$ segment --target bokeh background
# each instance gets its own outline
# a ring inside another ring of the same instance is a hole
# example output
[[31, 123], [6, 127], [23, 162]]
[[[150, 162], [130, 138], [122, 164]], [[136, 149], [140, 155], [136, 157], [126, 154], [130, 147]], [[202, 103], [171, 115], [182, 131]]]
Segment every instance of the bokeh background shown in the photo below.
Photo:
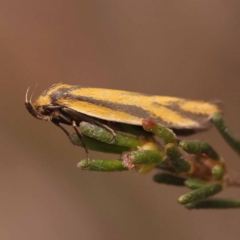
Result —
[[[1, 105], [0, 164], [0, 239], [7, 240], [36, 240], [95, 239], [100, 240], [117, 239], [193, 239], [197, 240], [214, 239], [239, 239], [240, 210], [187, 210], [177, 203], [177, 198], [188, 191], [187, 189], [154, 184], [152, 180], [153, 172], [143, 176], [132, 173], [100, 173], [81, 171], [76, 166], [77, 162], [86, 155], [82, 149], [72, 146], [62, 132], [51, 124], [34, 119], [24, 108], [24, 98], [27, 87], [38, 83], [35, 96], [54, 83], [61, 82], [86, 86], [119, 89], [155, 94], [205, 100], [222, 99], [226, 121], [233, 131], [240, 135], [240, 98], [239, 94], [240, 80], [240, 27], [240, 1], [181, 1], [145, 0], [91, 1], [83, 0], [73, 1], [56, 0], [48, 1], [10, 0], [0, 2], [0, 101]], [[233, 169], [236, 173], [240, 171], [240, 161], [225, 143], [213, 127], [211, 130], [194, 136], [210, 143], [225, 157], [229, 169]], [[240, 189], [228, 189], [219, 196], [226, 197], [240, 198]], [[91, 152], [91, 157], [114, 158], [118, 157]]]

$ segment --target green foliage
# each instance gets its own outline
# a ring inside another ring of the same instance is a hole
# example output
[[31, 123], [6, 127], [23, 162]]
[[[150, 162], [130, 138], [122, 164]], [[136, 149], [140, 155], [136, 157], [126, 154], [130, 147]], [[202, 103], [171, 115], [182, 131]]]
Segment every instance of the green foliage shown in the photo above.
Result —
[[[225, 164], [223, 160], [219, 155], [209, 144], [196, 140], [180, 141], [172, 130], [149, 120], [143, 120], [143, 129], [147, 132], [159, 137], [164, 141], [164, 147], [159, 147], [154, 138], [148, 134], [141, 135], [137, 134], [129, 128], [127, 132], [111, 132], [109, 129], [85, 122], [80, 123], [80, 131], [83, 135], [83, 141], [88, 149], [104, 152], [120, 154], [122, 158], [118, 160], [84, 159], [79, 162], [78, 167], [84, 170], [109, 172], [120, 171], [135, 171], [142, 174], [150, 172], [154, 167], [162, 170], [152, 178], [156, 183], [187, 187], [192, 191], [179, 197], [178, 202], [189, 209], [236, 208], [240, 208], [240, 200], [208, 199], [223, 190], [228, 184]], [[240, 155], [240, 142], [227, 128], [220, 114], [216, 114], [212, 117], [212, 121], [226, 141], [236, 153]], [[74, 145], [83, 146], [82, 142], [75, 133], [70, 136], [71, 141]]]

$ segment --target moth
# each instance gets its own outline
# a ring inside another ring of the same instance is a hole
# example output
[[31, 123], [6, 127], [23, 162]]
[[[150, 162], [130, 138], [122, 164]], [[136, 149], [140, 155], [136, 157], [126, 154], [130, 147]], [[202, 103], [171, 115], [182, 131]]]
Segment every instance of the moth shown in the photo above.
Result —
[[121, 123], [138, 126], [142, 126], [142, 120], [147, 119], [151, 120], [176, 131], [188, 131], [191, 133], [200, 130], [206, 130], [210, 125], [210, 121], [213, 114], [221, 112], [218, 104], [213, 102], [198, 101], [194, 101], [181, 98], [164, 96], [157, 96], [119, 90], [82, 87], [60, 83], [53, 85], [42, 93], [33, 103], [31, 100], [32, 96], [28, 99], [29, 87], [26, 93], [25, 105], [30, 114], [36, 118], [42, 120], [49, 121], [59, 127], [69, 136], [68, 131], [60, 124], [72, 125], [78, 136], [82, 139], [81, 131], [79, 132], [78, 127], [81, 121], [85, 121], [97, 124], [109, 130], [115, 135], [114, 130], [109, 126], [109, 122]]

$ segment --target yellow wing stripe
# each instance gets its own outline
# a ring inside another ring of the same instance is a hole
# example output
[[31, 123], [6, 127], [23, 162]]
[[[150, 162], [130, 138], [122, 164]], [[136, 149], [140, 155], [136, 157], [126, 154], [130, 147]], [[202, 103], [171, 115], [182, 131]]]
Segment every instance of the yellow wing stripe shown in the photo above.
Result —
[[[56, 103], [60, 105], [65, 106], [87, 115], [101, 119], [118, 122], [127, 123], [135, 125], [141, 125], [143, 118], [135, 116], [131, 113], [124, 112], [120, 110], [106, 107], [83, 101], [71, 99], [59, 99]], [[181, 127], [190, 128], [198, 128], [200, 127], [199, 123], [191, 119], [183, 117], [179, 114], [167, 108], [160, 106], [162, 107], [157, 107], [153, 108], [150, 112], [146, 109], [145, 109], [148, 113], [150, 119], [158, 119], [166, 123]]]
[[156, 102], [162, 105], [169, 106], [175, 103], [183, 110], [196, 114], [201, 114], [210, 115], [214, 113], [220, 112], [219, 107], [214, 104], [209, 103], [201, 101], [192, 101], [174, 97], [160, 96], [149, 96], [138, 93], [134, 93], [125, 91], [117, 90], [100, 89], [94, 88], [81, 88], [71, 91], [71, 94], [81, 96], [90, 97], [97, 100], [101, 100], [105, 101], [107, 100], [115, 103], [124, 104], [129, 104], [139, 106], [143, 108], [151, 111], [156, 105], [152, 106], [152, 102]]
[[173, 125], [185, 127], [189, 128], [193, 127], [192, 128], [196, 127], [196, 128], [200, 127], [199, 123], [198, 122], [188, 118], [182, 116], [176, 112], [164, 107], [159, 107], [157, 108], [152, 108], [151, 111], [151, 116], [156, 118], [156, 116], [161, 116], [161, 117], [164, 121], [168, 123], [172, 123]]
[[109, 121], [113, 121], [132, 124], [135, 125], [141, 125], [142, 123], [142, 118], [137, 117], [132, 115], [125, 112], [120, 112], [122, 111], [112, 109], [94, 104], [83, 101], [76, 100], [72, 99], [59, 99], [56, 103], [60, 105], [68, 107], [74, 110], [90, 116]]
[[196, 114], [202, 114], [209, 115], [211, 116], [212, 114], [220, 112], [220, 110], [218, 106], [210, 103], [197, 101], [188, 101], [184, 100], [186, 101], [180, 101], [179, 106], [180, 106], [182, 110], [190, 112]]
[[[196, 127], [196, 128], [200, 127], [200, 123], [194, 119], [188, 118], [184, 116], [180, 112], [169, 109], [174, 104], [178, 106], [180, 110], [194, 114], [203, 114], [207, 117], [214, 113], [219, 112], [219, 108], [215, 105], [206, 102], [185, 100], [180, 98], [171, 97], [149, 96], [137, 93], [128, 92], [119, 90], [113, 90], [90, 88], [79, 88], [71, 91], [71, 95], [73, 95], [91, 98], [96, 100], [95, 108], [100, 107], [97, 103], [98, 100], [103, 101], [109, 101], [113, 103], [119, 104], [139, 106], [140, 107], [149, 113], [149, 117], [156, 118], [161, 118], [165, 122], [170, 123], [176, 126], [189, 127]], [[97, 115], [93, 113], [88, 112], [88, 114], [102, 119], [101, 115]], [[112, 109], [106, 108], [106, 111], [112, 111]], [[114, 121], [120, 121], [115, 119], [108, 119]], [[127, 119], [123, 119], [128, 123]], [[155, 106], [157, 102], [159, 105]], [[133, 115], [127, 114], [131, 116]], [[77, 110], [80, 111], [80, 109]]]

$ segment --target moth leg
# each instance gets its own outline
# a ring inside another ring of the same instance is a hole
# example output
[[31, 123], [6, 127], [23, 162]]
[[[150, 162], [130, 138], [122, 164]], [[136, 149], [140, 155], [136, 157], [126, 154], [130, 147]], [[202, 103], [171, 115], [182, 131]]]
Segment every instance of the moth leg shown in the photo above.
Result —
[[115, 141], [117, 140], [116, 134], [114, 130], [105, 124], [102, 123], [98, 121], [94, 118], [78, 112], [74, 110], [65, 107], [61, 109], [64, 113], [76, 120], [77, 124], [79, 121], [79, 123], [83, 121], [98, 125], [99, 126], [111, 132], [114, 137]]
[[[90, 162], [90, 159], [88, 150], [84, 141], [83, 142], [83, 137], [81, 133], [78, 131], [77, 126], [74, 120], [73, 122], [72, 120], [72, 125], [77, 135], [81, 141], [82, 143], [83, 148], [84, 148], [87, 155], [88, 162]], [[52, 123], [56, 126], [60, 128], [67, 136], [70, 140], [72, 142], [71, 134], [61, 125], [59, 123], [57, 120], [52, 120]], [[59, 114], [60, 117], [68, 123], [70, 123], [71, 122], [68, 118], [61, 114]]]
[[[69, 118], [66, 116], [62, 114], [58, 111], [55, 111], [53, 115], [53, 116], [52, 120], [51, 120], [53, 124], [61, 129], [62, 129], [62, 130], [68, 137], [69, 138], [70, 138], [70, 134], [61, 124], [60, 126], [60, 122], [68, 124], [71, 124], [71, 122], [70, 118]], [[59, 107], [55, 106], [52, 106], [53, 109], [57, 109]]]
[[88, 150], [85, 143], [83, 139], [83, 136], [81, 132], [79, 132], [75, 121], [72, 121], [72, 125], [77, 135], [82, 142], [82, 145], [85, 150], [87, 157], [88, 162], [90, 165], [90, 159]]
[[60, 128], [67, 136], [69, 138], [70, 138], [70, 134], [64, 127], [59, 124], [59, 122], [52, 120], [52, 123], [56, 126]]
[[131, 137], [122, 133], [118, 132], [114, 133], [116, 134], [117, 142], [115, 139], [113, 135], [109, 130], [104, 128], [104, 127], [97, 126], [96, 124], [92, 124], [88, 122], [86, 122], [82, 121], [79, 126], [81, 133], [84, 135], [102, 142], [109, 144], [123, 147], [127, 147], [131, 149], [136, 148], [141, 145], [141, 141], [137, 138], [133, 137]]
[[111, 132], [115, 140], [116, 141], [117, 141], [117, 137], [115, 131], [111, 128], [105, 124], [99, 122], [95, 120], [94, 119], [94, 123], [99, 126], [104, 128], [110, 132]]

